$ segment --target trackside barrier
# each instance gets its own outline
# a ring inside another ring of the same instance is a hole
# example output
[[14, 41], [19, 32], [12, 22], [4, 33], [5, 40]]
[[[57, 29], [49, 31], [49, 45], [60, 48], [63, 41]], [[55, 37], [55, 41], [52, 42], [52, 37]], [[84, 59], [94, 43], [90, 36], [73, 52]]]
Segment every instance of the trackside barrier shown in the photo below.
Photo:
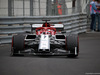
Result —
[[85, 14], [81, 14], [77, 13], [77, 14], [70, 15], [54, 16], [27, 16], [17, 17], [19, 16], [13, 17], [0, 17], [0, 44], [11, 43], [11, 39], [13, 35], [20, 33], [25, 33], [27, 31], [31, 31], [31, 25], [34, 24], [38, 24], [45, 23], [41, 20], [44, 19], [50, 19], [49, 23], [54, 24], [59, 23], [63, 23], [64, 25], [64, 30], [65, 32], [69, 32], [74, 33], [72, 32], [79, 34], [77, 33], [82, 33], [87, 31], [87, 15]]

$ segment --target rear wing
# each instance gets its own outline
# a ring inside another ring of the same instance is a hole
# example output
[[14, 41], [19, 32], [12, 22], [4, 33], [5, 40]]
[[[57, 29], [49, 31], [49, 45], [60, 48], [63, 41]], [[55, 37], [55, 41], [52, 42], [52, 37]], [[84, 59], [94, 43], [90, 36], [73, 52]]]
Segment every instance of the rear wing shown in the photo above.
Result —
[[[53, 24], [49, 26], [55, 28], [56, 28], [57, 32], [58, 31], [60, 30], [61, 32], [64, 28], [64, 25], [62, 24]], [[32, 30], [34, 30], [39, 27], [42, 27], [43, 24], [32, 24]]]

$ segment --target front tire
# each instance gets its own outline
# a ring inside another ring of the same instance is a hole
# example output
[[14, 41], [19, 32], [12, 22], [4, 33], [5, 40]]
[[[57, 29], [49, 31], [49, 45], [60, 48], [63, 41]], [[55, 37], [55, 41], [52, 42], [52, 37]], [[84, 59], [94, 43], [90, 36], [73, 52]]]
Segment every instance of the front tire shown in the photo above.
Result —
[[19, 55], [19, 51], [25, 50], [24, 49], [24, 36], [22, 35], [16, 35], [12, 37], [12, 41], [11, 54], [13, 56]]
[[79, 54], [79, 36], [76, 34], [70, 34], [66, 36], [66, 50], [69, 52], [67, 56], [70, 57], [77, 57]]

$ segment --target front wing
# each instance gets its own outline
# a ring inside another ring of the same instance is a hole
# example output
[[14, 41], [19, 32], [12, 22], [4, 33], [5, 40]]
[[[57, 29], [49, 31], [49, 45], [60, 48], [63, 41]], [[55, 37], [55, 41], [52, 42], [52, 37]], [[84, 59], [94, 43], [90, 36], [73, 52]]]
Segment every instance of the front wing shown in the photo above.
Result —
[[[18, 55], [16, 54], [21, 55], [29, 55], [42, 56], [66, 56], [71, 54], [75, 54], [74, 53], [70, 53], [70, 51], [62, 50], [57, 50], [54, 52], [35, 52], [34, 50], [28, 49], [29, 50], [20, 51], [17, 53], [15, 54]], [[76, 55], [77, 55], [77, 54], [76, 53]]]

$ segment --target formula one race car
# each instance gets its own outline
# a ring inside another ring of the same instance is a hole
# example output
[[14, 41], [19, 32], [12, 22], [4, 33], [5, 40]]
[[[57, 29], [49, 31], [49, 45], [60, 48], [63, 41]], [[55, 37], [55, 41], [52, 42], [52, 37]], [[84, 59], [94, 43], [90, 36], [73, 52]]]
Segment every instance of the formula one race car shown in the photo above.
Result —
[[[11, 55], [19, 55], [29, 53], [27, 54], [40, 55], [62, 55], [70, 57], [77, 57], [79, 54], [79, 38], [77, 34], [68, 33], [64, 34], [66, 33], [62, 33], [63, 29], [64, 29], [64, 25], [62, 24], [52, 24], [52, 25], [46, 22], [48, 21], [50, 20], [42, 20], [45, 21], [45, 23], [41, 24], [33, 24], [32, 27], [32, 31], [31, 33], [23, 34], [14, 35], [12, 38], [12, 44], [11, 51]], [[34, 31], [35, 29], [35, 33]]]

